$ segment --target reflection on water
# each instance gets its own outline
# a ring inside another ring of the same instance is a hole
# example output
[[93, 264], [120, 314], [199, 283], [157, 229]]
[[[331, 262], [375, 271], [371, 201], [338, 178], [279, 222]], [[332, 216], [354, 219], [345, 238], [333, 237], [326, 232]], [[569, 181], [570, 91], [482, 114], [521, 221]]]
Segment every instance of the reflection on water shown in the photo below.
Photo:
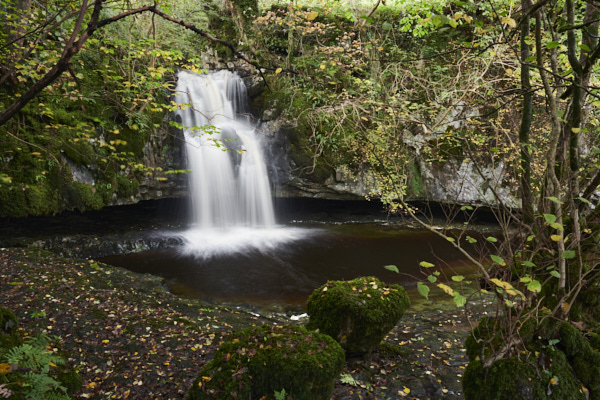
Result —
[[[157, 250], [121, 256], [105, 257], [101, 261], [137, 272], [154, 274], [165, 278], [171, 290], [179, 294], [220, 302], [264, 306], [278, 305], [303, 308], [310, 293], [328, 280], [351, 279], [361, 276], [376, 276], [387, 283], [398, 283], [408, 287], [416, 285], [416, 281], [424, 278], [419, 269], [419, 261], [428, 261], [441, 266], [464, 266], [463, 256], [446, 241], [432, 233], [409, 230], [395, 230], [372, 224], [347, 224], [321, 227], [317, 229], [299, 228], [282, 228], [280, 241], [275, 230], [261, 238], [251, 235], [245, 245], [235, 244], [235, 235], [223, 241], [215, 236], [200, 236], [188, 238], [198, 250], [194, 251], [188, 247]], [[211, 241], [219, 242], [220, 251], [206, 251]], [[382, 268], [390, 264], [396, 265], [400, 271], [400, 275]]]

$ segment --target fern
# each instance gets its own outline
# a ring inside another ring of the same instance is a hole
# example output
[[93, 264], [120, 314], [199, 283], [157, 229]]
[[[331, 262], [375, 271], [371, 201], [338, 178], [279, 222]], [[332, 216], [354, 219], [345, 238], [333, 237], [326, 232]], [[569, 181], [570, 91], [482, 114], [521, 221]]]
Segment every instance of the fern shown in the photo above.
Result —
[[27, 343], [9, 349], [4, 356], [8, 364], [15, 365], [18, 367], [17, 371], [27, 371], [22, 375], [22, 387], [25, 392], [25, 398], [28, 400], [69, 400], [64, 387], [49, 374], [51, 366], [65, 365], [65, 360], [46, 348], [51, 342], [50, 338], [46, 335], [42, 334], [27, 339]]

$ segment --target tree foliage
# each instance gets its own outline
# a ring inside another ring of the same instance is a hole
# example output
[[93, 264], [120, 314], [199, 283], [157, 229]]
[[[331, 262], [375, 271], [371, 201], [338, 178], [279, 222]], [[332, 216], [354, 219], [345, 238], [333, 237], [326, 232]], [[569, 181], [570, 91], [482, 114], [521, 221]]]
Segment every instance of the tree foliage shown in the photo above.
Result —
[[[289, 91], [290, 104], [280, 109], [309, 139], [305, 141], [314, 160], [311, 173], [321, 165], [336, 167], [343, 163], [368, 172], [377, 184], [371, 195], [387, 203], [390, 209], [414, 217], [424, 227], [448, 239], [478, 267], [486, 290], [495, 294], [501, 306], [497, 317], [503, 329], [494, 332], [503, 340], [485, 342], [491, 350], [482, 362], [486, 368], [500, 359], [518, 356], [527, 346], [520, 336], [524, 321], [535, 321], [536, 330], [552, 319], [581, 321], [597, 328], [589, 298], [598, 294], [598, 267], [600, 158], [598, 58], [600, 54], [598, 42], [599, 5], [593, 1], [552, 0], [523, 1], [518, 4], [503, 1], [401, 2], [406, 8], [381, 7], [363, 18], [333, 9], [272, 8], [257, 21], [267, 45], [301, 73], [297, 76], [274, 75], [271, 85]], [[448, 216], [471, 215], [479, 205], [494, 210], [502, 228], [501, 234], [484, 239], [437, 229], [406, 200], [417, 197], [435, 197], [439, 200], [463, 203], [448, 209]], [[419, 292], [428, 297], [431, 285], [453, 297], [458, 306], [464, 306], [471, 295], [462, 276], [455, 276], [452, 285], [439, 282], [439, 272], [424, 271], [429, 280], [419, 285]], [[453, 176], [457, 183], [438, 189], [419, 179], [425, 174], [435, 182], [436, 174]], [[486, 257], [480, 258], [465, 249], [480, 245]], [[545, 339], [556, 339], [546, 331]]]

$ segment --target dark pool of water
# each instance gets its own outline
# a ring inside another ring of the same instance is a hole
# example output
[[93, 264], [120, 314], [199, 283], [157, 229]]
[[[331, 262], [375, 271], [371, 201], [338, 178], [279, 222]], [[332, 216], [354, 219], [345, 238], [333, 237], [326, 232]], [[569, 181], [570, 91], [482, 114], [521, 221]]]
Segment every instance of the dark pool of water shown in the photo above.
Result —
[[[388, 284], [397, 283], [409, 287], [415, 287], [417, 280], [425, 279], [419, 261], [427, 261], [444, 268], [465, 268], [464, 257], [446, 241], [432, 233], [394, 228], [381, 224], [361, 224], [322, 225], [317, 228], [303, 226], [306, 234], [300, 239], [271, 248], [249, 247], [230, 254], [219, 254], [210, 256], [184, 255], [181, 248], [156, 250], [133, 254], [102, 258], [103, 262], [141, 273], [149, 273], [163, 277], [172, 291], [178, 294], [224, 303], [263, 306], [275, 306], [302, 308], [311, 292], [328, 280], [351, 279], [361, 276], [376, 276]], [[384, 265], [396, 265], [402, 274], [385, 270]]]

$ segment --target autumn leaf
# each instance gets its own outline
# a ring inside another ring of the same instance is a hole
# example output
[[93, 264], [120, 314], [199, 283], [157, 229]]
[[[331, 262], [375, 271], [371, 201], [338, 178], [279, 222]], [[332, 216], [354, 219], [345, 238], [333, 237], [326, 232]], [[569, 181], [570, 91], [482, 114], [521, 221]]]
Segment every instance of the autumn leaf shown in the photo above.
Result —
[[312, 21], [316, 19], [318, 16], [319, 15], [318, 12], [314, 11], [313, 11], [309, 13], [306, 18], [308, 21]]
[[446, 293], [451, 296], [454, 294], [454, 290], [450, 287], [449, 286], [442, 283], [440, 283], [436, 286], [441, 289]]
[[501, 23], [508, 25], [511, 29], [515, 29], [517, 25], [515, 20], [513, 18], [507, 17], [502, 17], [501, 21], [503, 22]]

